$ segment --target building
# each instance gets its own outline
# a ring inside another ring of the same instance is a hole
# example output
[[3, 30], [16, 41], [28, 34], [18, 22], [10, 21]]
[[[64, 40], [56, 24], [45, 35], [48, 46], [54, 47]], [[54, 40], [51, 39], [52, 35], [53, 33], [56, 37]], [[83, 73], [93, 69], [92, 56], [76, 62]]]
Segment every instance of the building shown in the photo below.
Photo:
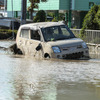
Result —
[[0, 17], [5, 16], [3, 17], [7, 17], [7, 10], [6, 12], [7, 8], [7, 4], [6, 6], [7, 2], [6, 0], [0, 0]]
[[[39, 10], [51, 11], [55, 11], [56, 12], [56, 16], [59, 16], [59, 11], [63, 11], [65, 14], [65, 20], [69, 27], [73, 27], [80, 28], [82, 27], [82, 24], [84, 17], [86, 14], [94, 4], [99, 5], [100, 5], [100, 0], [47, 0], [49, 1], [42, 3], [44, 2], [40, 2], [39, 6]], [[18, 16], [20, 15], [21, 7], [21, 0], [13, 0], [13, 5], [14, 16]], [[12, 11], [12, 4], [11, 2], [12, 0], [7, 0], [7, 7], [8, 15], [10, 15], [12, 14], [8, 14]], [[29, 4], [28, 0], [27, 1], [27, 6], [28, 8]]]
[[4, 0], [0, 0], [0, 8], [1, 10], [3, 6], [4, 8]]
[[100, 5], [100, 0], [48, 0], [48, 2], [44, 3], [41, 2], [39, 5], [39, 10], [43, 9], [41, 10], [48, 10], [46, 11], [51, 10], [56, 10], [54, 11], [64, 10], [65, 14], [65, 19], [66, 23], [68, 20], [68, 26], [71, 27], [75, 27], [80, 28], [82, 27], [82, 23], [84, 18], [86, 14], [94, 4], [99, 5]]

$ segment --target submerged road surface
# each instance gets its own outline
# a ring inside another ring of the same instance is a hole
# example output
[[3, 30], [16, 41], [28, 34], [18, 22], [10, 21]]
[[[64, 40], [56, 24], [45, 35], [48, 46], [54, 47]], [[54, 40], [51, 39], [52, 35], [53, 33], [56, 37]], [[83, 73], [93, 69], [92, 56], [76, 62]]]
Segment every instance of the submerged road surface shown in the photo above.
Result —
[[[95, 58], [88, 60], [59, 60], [53, 59], [49, 60], [39, 59], [35, 59], [31, 57], [22, 56], [18, 55], [14, 55], [9, 51], [1, 49], [0, 52], [0, 100], [100, 100], [100, 60], [99, 58]], [[0, 46], [7, 47], [13, 43], [10, 41], [1, 41], [0, 44]]]

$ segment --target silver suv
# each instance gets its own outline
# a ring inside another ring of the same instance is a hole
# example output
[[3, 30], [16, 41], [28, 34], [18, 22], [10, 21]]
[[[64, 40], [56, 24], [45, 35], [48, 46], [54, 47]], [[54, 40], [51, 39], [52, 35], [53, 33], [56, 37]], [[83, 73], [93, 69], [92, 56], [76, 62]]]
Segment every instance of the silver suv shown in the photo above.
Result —
[[17, 35], [16, 42], [18, 49], [20, 49], [21, 50], [23, 54], [36, 57], [41, 57], [48, 58], [46, 57], [53, 58], [58, 58], [71, 59], [75, 59], [84, 57], [88, 58], [89, 56], [88, 48], [85, 42], [79, 38], [76, 38], [75, 36], [69, 28], [64, 24], [60, 22], [42, 22], [40, 23], [35, 23], [22, 25], [19, 29]]

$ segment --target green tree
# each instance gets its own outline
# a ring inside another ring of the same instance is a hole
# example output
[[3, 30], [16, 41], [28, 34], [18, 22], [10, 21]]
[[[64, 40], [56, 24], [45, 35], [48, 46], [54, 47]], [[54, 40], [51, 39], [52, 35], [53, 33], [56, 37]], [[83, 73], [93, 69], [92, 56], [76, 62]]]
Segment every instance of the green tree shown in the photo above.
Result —
[[47, 16], [54, 17], [55, 13], [54, 15], [54, 12], [49, 12], [48, 11]]
[[65, 14], [63, 13], [59, 13], [59, 20], [64, 20], [65, 18]]
[[[55, 21], [56, 20], [57, 22], [57, 19], [54, 12], [49, 12], [48, 11], [47, 16], [53, 17], [53, 21]], [[59, 13], [59, 21], [64, 20], [65, 14], [63, 13]]]
[[[38, 8], [38, 3], [40, 3], [40, 0], [29, 0], [30, 4], [30, 5], [28, 9], [29, 13], [30, 11], [30, 16], [33, 21], [33, 16], [34, 8], [38, 9], [36, 8]], [[41, 0], [41, 2], [46, 2], [48, 0]]]
[[55, 16], [52, 20], [52, 22], [58, 22], [57, 18]]
[[99, 24], [98, 25], [98, 29], [100, 29], [100, 4], [99, 7], [94, 19], [95, 23]]
[[94, 5], [86, 15], [84, 19], [83, 23], [82, 27], [83, 26], [81, 30], [81, 35], [84, 36], [84, 33], [85, 29], [98, 30], [100, 29], [100, 5]]
[[33, 20], [35, 22], [45, 22], [46, 18], [46, 14], [45, 11], [41, 10], [40, 11], [39, 10]]

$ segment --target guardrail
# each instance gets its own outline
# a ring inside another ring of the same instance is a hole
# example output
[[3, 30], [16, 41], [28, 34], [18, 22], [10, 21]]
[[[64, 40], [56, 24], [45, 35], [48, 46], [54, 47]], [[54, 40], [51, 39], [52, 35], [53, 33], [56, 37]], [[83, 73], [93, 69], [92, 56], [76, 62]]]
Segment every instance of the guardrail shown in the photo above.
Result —
[[[89, 43], [100, 44], [100, 30], [85, 30], [85, 34], [84, 32], [85, 35], [83, 39], [85, 42]], [[79, 36], [81, 29], [71, 29], [73, 33], [74, 33], [76, 37], [80, 37]]]

